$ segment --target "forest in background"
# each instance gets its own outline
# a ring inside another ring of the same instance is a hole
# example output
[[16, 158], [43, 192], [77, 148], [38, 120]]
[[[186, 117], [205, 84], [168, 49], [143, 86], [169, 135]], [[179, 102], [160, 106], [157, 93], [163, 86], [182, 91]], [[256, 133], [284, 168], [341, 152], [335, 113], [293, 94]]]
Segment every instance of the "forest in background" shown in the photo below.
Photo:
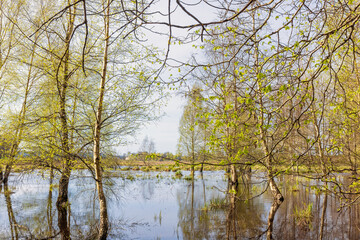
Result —
[[[143, 125], [158, 118], [161, 105], [165, 102], [168, 91], [185, 91], [188, 98], [179, 127], [180, 135], [178, 152], [182, 157], [167, 160], [188, 163], [194, 171], [195, 165], [220, 165], [229, 172], [230, 198], [235, 201], [240, 178], [254, 166], [261, 166], [266, 173], [268, 186], [274, 198], [274, 215], [284, 198], [277, 185], [276, 178], [282, 175], [293, 174], [323, 181], [322, 190], [341, 196], [344, 206], [355, 203], [360, 196], [357, 174], [360, 149], [358, 145], [360, 98], [359, 32], [360, 1], [292, 1], [288, 0], [250, 1], [201, 1], [194, 3], [183, 1], [117, 1], [113, 0], [93, 1], [86, 0], [48, 1], [5, 1], [0, 2], [0, 59], [1, 93], [0, 97], [1, 159], [1, 182], [6, 184], [13, 168], [25, 161], [30, 168], [56, 171], [60, 174], [59, 191], [56, 204], [58, 212], [58, 225], [62, 239], [71, 239], [68, 224], [68, 187], [72, 170], [80, 165], [90, 171], [96, 183], [100, 210], [98, 239], [106, 239], [108, 234], [108, 215], [103, 183], [103, 162], [115, 146], [122, 144]], [[178, 59], [172, 49], [193, 45], [194, 53], [189, 59]], [[345, 171], [355, 174], [352, 183], [346, 186], [337, 181], [336, 175]], [[166, 40], [164, 46], [156, 48], [149, 43], [149, 39], [158, 37]], [[210, 17], [206, 18], [203, 10], [200, 15], [199, 8], [207, 11]], [[310, 174], [300, 168], [311, 168]]]

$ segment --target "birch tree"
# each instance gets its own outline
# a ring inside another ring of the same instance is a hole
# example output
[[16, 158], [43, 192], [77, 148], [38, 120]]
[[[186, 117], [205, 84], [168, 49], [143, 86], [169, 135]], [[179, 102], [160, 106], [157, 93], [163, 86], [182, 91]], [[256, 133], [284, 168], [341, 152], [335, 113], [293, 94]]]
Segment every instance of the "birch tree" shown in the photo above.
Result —
[[191, 166], [191, 176], [194, 180], [194, 167], [197, 162], [199, 162], [203, 149], [205, 139], [204, 128], [203, 126], [205, 125], [201, 118], [203, 109], [202, 102], [201, 90], [198, 86], [194, 86], [187, 95], [188, 100], [184, 108], [182, 116], [180, 120], [179, 127], [179, 131], [180, 137], [178, 141], [177, 149], [178, 153], [185, 157], [190, 162]]

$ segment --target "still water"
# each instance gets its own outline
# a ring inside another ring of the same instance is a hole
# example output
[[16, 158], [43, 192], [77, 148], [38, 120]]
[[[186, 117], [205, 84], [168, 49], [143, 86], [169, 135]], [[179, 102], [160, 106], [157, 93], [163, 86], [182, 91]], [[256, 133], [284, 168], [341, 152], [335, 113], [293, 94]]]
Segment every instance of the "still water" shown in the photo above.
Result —
[[[234, 206], [226, 202], [227, 179], [223, 171], [204, 172], [203, 177], [196, 175], [194, 182], [176, 178], [173, 172], [148, 172], [132, 171], [128, 172], [114, 171], [106, 181], [107, 189], [109, 216], [111, 227], [109, 239], [266, 239], [266, 232], [268, 228], [268, 218], [273, 202], [271, 194], [266, 190], [266, 183], [261, 173], [252, 174], [239, 187], [238, 200]], [[276, 212], [273, 224], [273, 239], [319, 239], [321, 235], [326, 239], [360, 239], [360, 210], [357, 204], [340, 210], [340, 201], [333, 195], [315, 191], [312, 187], [320, 184], [320, 182], [289, 176], [277, 180], [285, 199]], [[56, 235], [55, 239], [59, 239], [55, 204], [57, 196], [57, 177], [51, 182], [47, 173], [34, 172], [30, 174], [12, 174], [8, 188], [2, 187], [0, 198], [0, 239], [39, 239]], [[94, 181], [86, 171], [73, 172], [69, 188], [71, 233], [73, 239], [93, 239], [96, 232], [98, 213], [97, 201]], [[309, 214], [308, 218], [299, 216], [307, 211]], [[183, 171], [184, 177], [190, 173]]]

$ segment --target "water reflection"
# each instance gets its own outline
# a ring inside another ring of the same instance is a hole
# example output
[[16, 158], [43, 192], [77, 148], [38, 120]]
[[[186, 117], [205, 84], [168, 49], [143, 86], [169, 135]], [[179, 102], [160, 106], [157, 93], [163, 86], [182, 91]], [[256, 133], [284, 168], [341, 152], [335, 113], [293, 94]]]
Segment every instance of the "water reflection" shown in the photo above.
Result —
[[199, 188], [195, 193], [195, 184], [197, 188], [201, 186], [192, 181], [188, 184], [186, 194], [178, 193], [178, 207], [179, 205], [178, 214], [178, 225], [183, 235], [183, 239], [209, 239], [209, 231], [210, 225], [209, 218], [206, 211], [201, 208], [204, 206], [204, 198], [206, 195], [206, 189], [204, 180], [202, 183], [202, 192]]
[[[324, 235], [325, 221], [326, 217], [327, 203], [328, 195], [327, 191], [324, 194], [324, 199], [322, 207], [322, 212], [320, 224], [320, 229], [319, 240], [320, 240], [324, 239]], [[326, 184], [326, 188], [327, 190], [327, 185]]]
[[54, 216], [53, 205], [53, 196], [52, 198], [53, 192], [53, 177], [54, 179], [53, 169], [50, 170], [49, 181], [49, 187], [48, 198], [47, 202], [46, 213], [48, 228], [48, 233], [51, 237], [54, 233], [53, 222], [53, 214]]
[[9, 190], [8, 185], [9, 184], [4, 184], [4, 192], [7, 210], [9, 222], [10, 229], [11, 235], [11, 239], [18, 239], [19, 237], [19, 229], [18, 224], [15, 218], [15, 216], [13, 210], [10, 194], [13, 193]]
[[[109, 239], [250, 239], [360, 239], [360, 210], [357, 204], [338, 212], [340, 201], [329, 192], [314, 191], [311, 187], [321, 182], [288, 176], [276, 180], [285, 199], [284, 203], [274, 202], [271, 192], [266, 192], [258, 197], [254, 197], [263, 192], [266, 187], [262, 174], [251, 174], [238, 183], [237, 195], [227, 194], [228, 188], [227, 179], [223, 172], [204, 172], [202, 179], [200, 174], [192, 181], [173, 178], [173, 173], [149, 173], [133, 172], [123, 175], [115, 171], [107, 181], [107, 191], [109, 202], [110, 232]], [[23, 239], [60, 238], [58, 226], [55, 202], [58, 193], [56, 176], [50, 172], [43, 177], [39, 174], [33, 173], [0, 188], [0, 239]], [[96, 235], [98, 220], [98, 209], [94, 181], [84, 172], [80, 171], [74, 173], [69, 186], [70, 209], [68, 221], [72, 239], [91, 239]], [[306, 211], [311, 214], [307, 217], [303, 215]], [[185, 171], [185, 175], [191, 174]]]
[[[237, 196], [230, 194], [224, 194], [216, 196], [209, 196], [209, 194], [200, 194], [206, 192], [205, 180], [202, 185], [203, 191], [198, 190], [194, 191], [194, 186], [196, 186], [193, 181], [188, 187], [187, 195], [182, 195], [178, 198], [179, 210], [179, 224], [185, 239], [237, 239], [254, 237], [262, 234], [266, 228], [264, 220], [260, 214], [257, 214], [258, 211], [264, 210], [264, 204], [258, 201], [239, 201], [239, 196], [244, 197], [244, 193], [249, 189], [247, 185], [240, 183]], [[208, 195], [209, 200], [207, 203], [205, 196]], [[189, 196], [191, 192], [191, 197]]]

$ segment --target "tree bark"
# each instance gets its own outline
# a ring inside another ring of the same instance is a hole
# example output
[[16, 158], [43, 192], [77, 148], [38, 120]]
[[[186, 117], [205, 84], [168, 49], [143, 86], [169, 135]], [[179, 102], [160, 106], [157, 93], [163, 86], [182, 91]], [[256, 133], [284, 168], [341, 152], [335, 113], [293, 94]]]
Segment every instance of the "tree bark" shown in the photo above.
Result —
[[271, 207], [268, 218], [268, 224], [267, 235], [266, 233], [267, 240], [269, 240], [273, 239], [273, 234], [272, 236], [273, 230], [273, 223], [275, 216], [276, 213], [282, 202], [283, 201], [281, 201], [274, 199], [274, 201]]
[[[265, 117], [266, 119], [265, 110], [265, 105], [263, 101], [263, 97], [264, 97], [262, 88], [261, 79], [257, 79], [258, 83], [257, 84], [257, 89], [259, 93], [258, 99], [259, 103], [259, 114], [256, 116], [259, 122], [260, 138], [260, 142], [262, 146], [263, 153], [265, 157], [265, 164], [267, 169], [269, 186], [272, 194], [274, 198], [274, 203], [278, 201], [283, 202], [284, 199], [275, 182], [273, 174], [273, 161], [272, 150], [269, 149], [269, 143], [267, 139], [267, 131], [265, 125]], [[255, 48], [254, 55], [256, 76], [258, 76], [260, 72], [259, 63], [259, 54], [258, 43], [256, 43]], [[253, 13], [253, 30], [255, 33], [255, 13]], [[256, 34], [254, 37], [256, 41]], [[276, 208], [275, 212], [278, 209]]]
[[[69, 12], [68, 26], [65, 38], [65, 47], [64, 58], [60, 62], [58, 66], [58, 70], [56, 74], [56, 79], [57, 85], [59, 92], [59, 112], [61, 131], [61, 145], [63, 153], [64, 162], [63, 164], [61, 177], [59, 181], [59, 191], [57, 200], [56, 204], [58, 212], [58, 226], [60, 230], [61, 238], [62, 240], [66, 240], [71, 239], [68, 215], [68, 208], [69, 204], [68, 193], [68, 187], [70, 179], [71, 169], [71, 162], [72, 158], [70, 154], [68, 120], [66, 109], [66, 102], [67, 90], [69, 82], [70, 77], [69, 72], [70, 50], [70, 46], [71, 38], [74, 30], [74, 26], [75, 14], [76, 10], [74, 6], [73, 8], [69, 8], [70, 14]], [[63, 64], [63, 78], [60, 82], [59, 77], [59, 70]]]
[[110, 0], [107, 0], [104, 4], [104, 8], [105, 12], [104, 19], [105, 32], [104, 35], [105, 39], [104, 44], [104, 50], [102, 71], [101, 78], [99, 94], [98, 105], [96, 115], [95, 130], [94, 141], [93, 158], [95, 171], [96, 185], [98, 194], [100, 211], [100, 222], [98, 238], [100, 240], [104, 240], [107, 238], [109, 225], [108, 220], [108, 216], [106, 198], [103, 188], [102, 174], [100, 156], [100, 148], [102, 120], [103, 102], [105, 87], [107, 71], [108, 52], [109, 40], [109, 22], [110, 4]]
[[8, 184], [9, 175], [10, 175], [12, 167], [12, 164], [6, 164], [4, 173], [2, 177], [2, 179], [0, 183], [1, 185], [1, 183], [6, 184]]
[[234, 189], [232, 190], [236, 190], [238, 186], [238, 179], [236, 167], [234, 164], [231, 164], [230, 169], [230, 177], [231, 185]]
[[277, 186], [277, 185], [274, 179], [273, 172], [273, 165], [272, 156], [268, 148], [266, 138], [265, 132], [263, 129], [263, 120], [261, 120], [261, 124], [260, 133], [261, 140], [263, 151], [265, 155], [265, 161], [268, 173], [268, 180], [270, 189], [275, 201], [278, 201], [283, 202], [284, 200], [284, 198]]

